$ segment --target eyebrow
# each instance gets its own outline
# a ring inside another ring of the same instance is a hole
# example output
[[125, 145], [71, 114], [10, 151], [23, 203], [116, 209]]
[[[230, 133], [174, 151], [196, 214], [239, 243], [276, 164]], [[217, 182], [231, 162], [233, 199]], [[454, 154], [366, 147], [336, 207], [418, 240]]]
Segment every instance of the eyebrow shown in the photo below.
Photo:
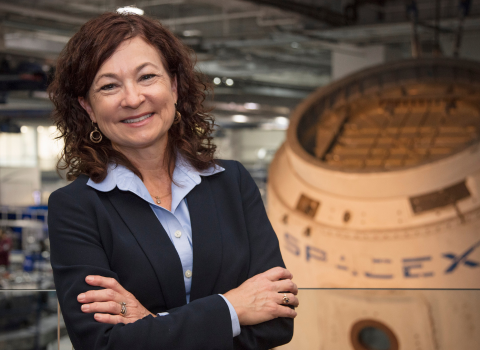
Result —
[[[97, 78], [96, 78], [94, 83], [97, 84], [100, 79], [105, 77], [110, 78], [118, 79], [118, 77], [116, 74], [112, 73], [106, 73], [101, 75]], [[147, 66], [151, 65], [152, 66], [156, 68], [158, 68], [155, 64], [148, 62], [146, 62], [140, 65], [135, 69], [135, 73], [137, 73]]]

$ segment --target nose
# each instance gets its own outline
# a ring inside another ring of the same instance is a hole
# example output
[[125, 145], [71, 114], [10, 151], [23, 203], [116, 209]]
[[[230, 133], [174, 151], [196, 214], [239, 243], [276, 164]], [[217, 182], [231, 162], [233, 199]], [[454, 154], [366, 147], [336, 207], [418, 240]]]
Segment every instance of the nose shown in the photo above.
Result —
[[124, 94], [123, 98], [121, 102], [121, 106], [125, 108], [130, 108], [135, 109], [139, 107], [145, 100], [145, 97], [139, 88], [133, 84], [126, 84], [124, 88]]

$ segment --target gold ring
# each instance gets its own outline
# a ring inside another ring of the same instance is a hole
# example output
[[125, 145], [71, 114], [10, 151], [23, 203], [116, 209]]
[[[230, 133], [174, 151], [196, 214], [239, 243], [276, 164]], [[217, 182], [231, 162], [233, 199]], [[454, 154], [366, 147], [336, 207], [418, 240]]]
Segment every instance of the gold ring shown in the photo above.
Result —
[[289, 298], [288, 298], [286, 293], [284, 293], [283, 299], [283, 303], [286, 304], [290, 303], [289, 302]]
[[126, 304], [125, 302], [121, 302], [120, 305], [121, 305], [121, 309], [120, 313], [122, 316], [126, 316], [127, 311]]

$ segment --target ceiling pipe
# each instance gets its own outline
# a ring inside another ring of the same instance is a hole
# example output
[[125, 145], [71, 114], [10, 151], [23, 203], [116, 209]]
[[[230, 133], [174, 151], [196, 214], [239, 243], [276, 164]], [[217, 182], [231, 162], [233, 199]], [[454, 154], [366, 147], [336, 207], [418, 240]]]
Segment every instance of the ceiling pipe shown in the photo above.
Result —
[[258, 15], [256, 23], [259, 27], [277, 26], [292, 25], [299, 23], [299, 18], [291, 18], [271, 19], [265, 19]]
[[18, 14], [26, 17], [30, 17], [46, 19], [66, 23], [77, 25], [81, 25], [85, 23], [89, 18], [81, 18], [74, 16], [63, 14], [56, 13], [49, 11], [36, 9], [34, 8], [8, 4], [4, 3], [0, 3], [0, 11], [4, 12], [8, 12]]
[[348, 24], [348, 18], [344, 14], [331, 10], [324, 6], [306, 4], [293, 1], [289, 0], [277, 1], [279, 0], [243, 0], [254, 3], [258, 5], [264, 5], [271, 6], [275, 7], [284, 11], [294, 12], [314, 19], [328, 24], [334, 26], [342, 26]]
[[169, 19], [159, 19], [163, 25], [171, 26], [189, 24], [201, 23], [218, 21], [247, 18], [255, 18], [259, 17], [263, 15], [263, 13], [258, 11], [250, 11], [248, 12], [241, 12], [222, 14], [212, 15], [198, 16], [188, 17], [184, 17]]
[[459, 57], [461, 42], [462, 37], [464, 28], [464, 23], [465, 19], [469, 12], [471, 4], [471, 0], [461, 0], [459, 1], [459, 5], [458, 24], [455, 39], [453, 56], [455, 57]]

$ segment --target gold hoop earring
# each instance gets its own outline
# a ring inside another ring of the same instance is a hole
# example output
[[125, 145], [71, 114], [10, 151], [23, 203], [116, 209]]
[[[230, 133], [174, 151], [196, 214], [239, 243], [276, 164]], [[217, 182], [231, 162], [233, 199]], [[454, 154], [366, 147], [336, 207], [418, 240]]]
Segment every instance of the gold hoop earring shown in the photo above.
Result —
[[173, 124], [177, 124], [180, 123], [181, 120], [181, 116], [180, 112], [176, 111], [176, 112]]
[[102, 141], [103, 137], [101, 133], [98, 129], [94, 124], [92, 120], [92, 125], [94, 128], [94, 129], [90, 134], [90, 140], [94, 143], [99, 143]]
[[[175, 115], [174, 119], [173, 124], [177, 124], [180, 123], [182, 117], [179, 111], [177, 109]], [[177, 108], [177, 104], [173, 104], [175, 105], [175, 109]]]

